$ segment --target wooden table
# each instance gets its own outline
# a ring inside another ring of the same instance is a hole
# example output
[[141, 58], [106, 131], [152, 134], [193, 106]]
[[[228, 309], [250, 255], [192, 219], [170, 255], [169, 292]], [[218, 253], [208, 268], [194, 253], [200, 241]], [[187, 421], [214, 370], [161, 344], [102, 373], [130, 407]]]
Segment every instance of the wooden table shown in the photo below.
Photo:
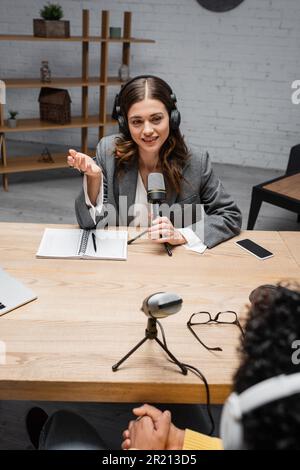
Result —
[[[116, 373], [110, 368], [144, 336], [147, 318], [140, 310], [143, 299], [150, 294], [160, 291], [176, 292], [183, 297], [183, 309], [174, 316], [162, 320], [170, 350], [181, 360], [199, 368], [209, 381], [212, 403], [223, 403], [230, 392], [233, 373], [238, 364], [236, 350], [239, 334], [235, 325], [212, 325], [198, 328], [199, 336], [208, 344], [222, 346], [223, 352], [209, 352], [198, 343], [187, 329], [186, 323], [192, 312], [206, 309], [212, 312], [229, 309], [236, 310], [243, 321], [249, 292], [260, 284], [275, 283], [283, 279], [300, 280], [300, 232], [246, 232], [200, 255], [177, 246], [171, 259], [162, 248], [142, 238], [130, 246], [127, 261], [35, 259], [35, 256], [45, 225], [31, 224], [0, 223], [0, 266], [38, 293], [38, 299], [0, 318], [0, 340], [6, 343], [6, 363], [0, 366], [0, 399], [118, 402], [139, 402], [194, 403], [205, 402], [205, 389], [199, 379], [190, 373], [184, 377], [176, 366], [168, 362], [166, 355], [156, 342], [148, 341], [125, 362]], [[249, 237], [273, 252], [276, 256], [261, 262], [234, 244], [234, 240]]]

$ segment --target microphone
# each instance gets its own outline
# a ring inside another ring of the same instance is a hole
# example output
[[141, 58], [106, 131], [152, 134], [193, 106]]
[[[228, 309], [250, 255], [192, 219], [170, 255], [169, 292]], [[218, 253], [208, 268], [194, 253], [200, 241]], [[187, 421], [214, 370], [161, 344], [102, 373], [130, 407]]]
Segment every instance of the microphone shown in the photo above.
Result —
[[[125, 355], [122, 359], [112, 366], [112, 371], [117, 371], [120, 365], [130, 357], [139, 347], [143, 345], [146, 340], [155, 340], [167, 354], [172, 362], [178, 366], [182, 370], [183, 375], [187, 375], [188, 371], [186, 365], [182, 363], [169, 351], [166, 340], [163, 328], [158, 319], [164, 318], [180, 311], [182, 306], [183, 301], [181, 297], [174, 293], [166, 292], [157, 292], [144, 299], [141, 309], [148, 318], [147, 325], [145, 332], [145, 337]], [[159, 324], [163, 340], [162, 342], [158, 337], [157, 332], [157, 323]]]
[[[147, 198], [148, 202], [152, 204], [153, 212], [153, 218], [155, 219], [160, 216], [159, 211], [159, 205], [166, 200], [166, 192], [164, 178], [161, 173], [150, 173], [148, 176], [148, 183]], [[170, 248], [168, 243], [164, 243], [165, 248], [169, 256], [172, 256], [172, 252]]]
[[144, 299], [143, 304], [141, 310], [149, 317], [157, 319], [160, 318], [164, 318], [168, 316], [176, 313], [181, 310], [181, 308], [183, 301], [181, 297], [174, 293], [164, 292], [158, 292], [151, 295]]
[[148, 186], [147, 197], [148, 201], [152, 204], [153, 209], [153, 213], [154, 219], [159, 217], [159, 204], [165, 201], [166, 197], [166, 191], [165, 187], [164, 178], [161, 173], [150, 173], [148, 176]]

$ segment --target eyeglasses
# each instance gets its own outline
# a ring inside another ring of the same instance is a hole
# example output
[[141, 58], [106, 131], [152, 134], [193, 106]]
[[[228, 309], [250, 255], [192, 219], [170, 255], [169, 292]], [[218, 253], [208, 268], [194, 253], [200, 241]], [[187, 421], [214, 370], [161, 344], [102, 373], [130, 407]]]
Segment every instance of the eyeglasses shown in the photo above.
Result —
[[211, 312], [206, 311], [202, 311], [193, 313], [187, 323], [188, 328], [194, 336], [200, 343], [204, 347], [208, 350], [215, 351], [222, 351], [221, 347], [210, 347], [203, 343], [193, 329], [192, 326], [209, 324], [210, 323], [228, 324], [232, 324], [236, 325], [239, 329], [243, 337], [245, 336], [244, 332], [240, 323], [237, 316], [236, 312], [228, 310], [229, 311], [218, 312], [213, 318], [210, 313]]

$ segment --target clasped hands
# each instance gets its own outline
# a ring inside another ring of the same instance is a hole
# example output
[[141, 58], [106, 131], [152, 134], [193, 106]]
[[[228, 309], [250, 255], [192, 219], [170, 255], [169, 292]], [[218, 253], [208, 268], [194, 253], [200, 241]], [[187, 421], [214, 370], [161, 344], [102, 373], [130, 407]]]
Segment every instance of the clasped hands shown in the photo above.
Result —
[[123, 441], [121, 446], [123, 450], [133, 449], [144, 450], [180, 450], [183, 446], [185, 431], [176, 427], [171, 421], [171, 415], [170, 411], [161, 411], [155, 407], [147, 404], [144, 404], [143, 406], [133, 409], [133, 413], [138, 419], [130, 421], [128, 428], [123, 433]]

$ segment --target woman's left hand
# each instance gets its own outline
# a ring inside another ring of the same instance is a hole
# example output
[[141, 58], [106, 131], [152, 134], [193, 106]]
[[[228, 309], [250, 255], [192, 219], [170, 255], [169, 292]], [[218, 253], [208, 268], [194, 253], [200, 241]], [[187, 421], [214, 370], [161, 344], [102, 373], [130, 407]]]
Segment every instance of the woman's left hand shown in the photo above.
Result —
[[176, 230], [170, 220], [166, 217], [159, 217], [152, 221], [152, 226], [148, 230], [150, 239], [158, 243], [168, 243], [172, 245], [181, 245], [186, 243], [186, 240], [181, 234], [178, 230]]

